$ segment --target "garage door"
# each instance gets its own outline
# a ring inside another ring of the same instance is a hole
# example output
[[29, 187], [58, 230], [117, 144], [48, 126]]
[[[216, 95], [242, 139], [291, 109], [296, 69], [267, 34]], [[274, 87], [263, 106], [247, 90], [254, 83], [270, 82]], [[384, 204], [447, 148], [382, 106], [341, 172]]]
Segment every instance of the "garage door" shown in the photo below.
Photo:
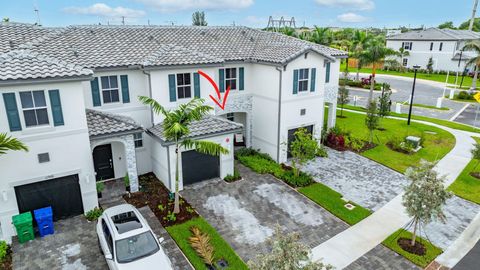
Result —
[[82, 214], [84, 213], [78, 175], [73, 175], [59, 178], [15, 187], [15, 191], [19, 212], [21, 213], [49, 206], [52, 206], [54, 216], [54, 220], [56, 220]]
[[[295, 132], [300, 128], [296, 128], [294, 129], [290, 129], [288, 132], [288, 144], [287, 157], [290, 158], [291, 156], [290, 150], [291, 144], [295, 139]], [[313, 134], [313, 125], [309, 125], [311, 126], [300, 127], [306, 129], [308, 133]]]
[[187, 151], [182, 153], [182, 162], [183, 184], [187, 185], [214, 178], [219, 177], [219, 156], [213, 156], [200, 153], [196, 151]]

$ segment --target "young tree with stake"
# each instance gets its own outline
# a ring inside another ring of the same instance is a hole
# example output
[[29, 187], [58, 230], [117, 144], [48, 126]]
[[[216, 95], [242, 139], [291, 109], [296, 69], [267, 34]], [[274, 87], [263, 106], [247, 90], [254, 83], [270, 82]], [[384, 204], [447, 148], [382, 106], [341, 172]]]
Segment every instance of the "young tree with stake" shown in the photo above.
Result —
[[290, 152], [292, 156], [292, 166], [295, 176], [299, 176], [300, 172], [300, 168], [307, 162], [314, 159], [320, 147], [318, 141], [314, 139], [310, 133], [304, 128], [300, 128], [294, 133], [295, 139], [290, 146]]
[[365, 123], [366, 126], [369, 131], [369, 144], [373, 143], [374, 131], [374, 130], [378, 128], [379, 123], [379, 119], [377, 107], [377, 101], [374, 99], [368, 102], [366, 114]]
[[409, 216], [412, 217], [413, 225], [413, 234], [410, 245], [415, 246], [418, 229], [423, 225], [427, 224], [434, 220], [438, 220], [445, 221], [445, 216], [442, 208], [448, 199], [452, 197], [452, 193], [446, 190], [443, 184], [446, 176], [438, 176], [437, 172], [433, 169], [436, 163], [421, 160], [419, 167], [412, 167], [408, 168], [405, 174], [411, 181], [410, 185], [405, 188], [405, 192], [403, 196], [403, 204]]
[[351, 101], [349, 99], [349, 90], [346, 88], [344, 83], [343, 82], [340, 86], [338, 91], [337, 104], [339, 104], [341, 108], [341, 112], [340, 117], [344, 118], [343, 117], [343, 113], [344, 105], [349, 103], [347, 102]]

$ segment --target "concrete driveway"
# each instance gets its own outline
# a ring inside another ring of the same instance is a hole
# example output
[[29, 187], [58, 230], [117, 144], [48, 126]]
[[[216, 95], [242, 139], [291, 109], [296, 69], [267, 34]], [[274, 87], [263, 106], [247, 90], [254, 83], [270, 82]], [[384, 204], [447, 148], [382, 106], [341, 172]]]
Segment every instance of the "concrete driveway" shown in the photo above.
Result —
[[37, 238], [24, 244], [20, 244], [15, 241], [12, 246], [13, 250], [13, 268], [16, 270], [41, 270], [50, 269], [73, 270], [98, 269], [99, 270], [108, 269], [105, 259], [101, 254], [98, 246], [95, 228], [95, 223], [89, 223], [82, 215], [67, 219], [55, 222], [55, 234], [47, 236], [43, 238]]
[[318, 245], [347, 228], [347, 225], [313, 202], [270, 175], [260, 175], [241, 165], [237, 165], [240, 173], [244, 179], [233, 183], [227, 183], [220, 179], [209, 180], [185, 188], [180, 194], [211, 224], [233, 248], [242, 259], [246, 261], [255, 258], [257, 254], [268, 252], [269, 248], [264, 241], [272, 235], [277, 224], [286, 232], [299, 232], [302, 242], [311, 248]]

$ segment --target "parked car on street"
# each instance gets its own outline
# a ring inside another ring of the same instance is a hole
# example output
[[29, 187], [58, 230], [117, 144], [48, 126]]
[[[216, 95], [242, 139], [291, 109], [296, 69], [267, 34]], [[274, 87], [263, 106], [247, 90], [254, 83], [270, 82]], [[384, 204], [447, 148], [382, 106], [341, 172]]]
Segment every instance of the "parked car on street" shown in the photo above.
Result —
[[110, 270], [120, 270], [124, 269], [135, 270], [152, 269], [173, 270], [172, 266], [161, 245], [162, 239], [158, 239], [144, 218], [136, 208], [129, 204], [122, 204], [105, 210], [98, 220], [96, 228], [100, 248], [105, 257]]

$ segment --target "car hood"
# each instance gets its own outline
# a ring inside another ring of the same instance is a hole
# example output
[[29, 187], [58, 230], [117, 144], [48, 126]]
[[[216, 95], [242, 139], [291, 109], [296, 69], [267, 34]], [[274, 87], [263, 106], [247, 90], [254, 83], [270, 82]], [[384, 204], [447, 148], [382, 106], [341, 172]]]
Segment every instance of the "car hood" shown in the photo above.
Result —
[[159, 251], [154, 254], [132, 262], [122, 264], [118, 264], [118, 270], [131, 270], [156, 269], [169, 270], [173, 270], [170, 262], [168, 258], [165, 254], [161, 248]]

